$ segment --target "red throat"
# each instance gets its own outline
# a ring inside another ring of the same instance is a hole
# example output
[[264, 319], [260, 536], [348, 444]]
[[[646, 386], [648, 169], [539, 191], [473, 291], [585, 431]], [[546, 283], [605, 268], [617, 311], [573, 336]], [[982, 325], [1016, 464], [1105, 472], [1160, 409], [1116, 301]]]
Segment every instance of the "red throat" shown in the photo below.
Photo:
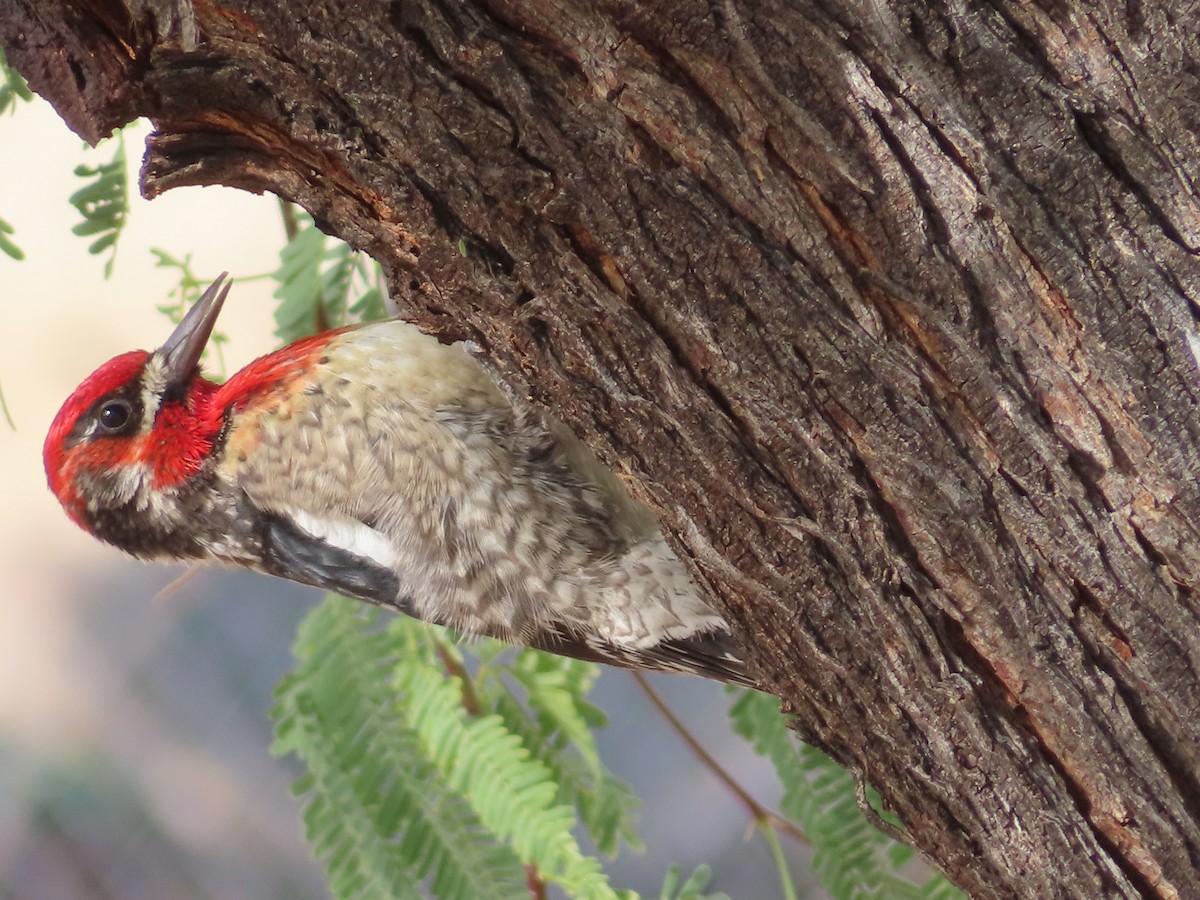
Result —
[[219, 385], [198, 376], [188, 385], [187, 394], [182, 399], [165, 402], [159, 410], [150, 434], [139, 441], [137, 459], [148, 466], [153, 473], [151, 483], [156, 490], [174, 487], [198, 472], [212, 448], [214, 439], [221, 426], [223, 410], [214, 408], [213, 399]]

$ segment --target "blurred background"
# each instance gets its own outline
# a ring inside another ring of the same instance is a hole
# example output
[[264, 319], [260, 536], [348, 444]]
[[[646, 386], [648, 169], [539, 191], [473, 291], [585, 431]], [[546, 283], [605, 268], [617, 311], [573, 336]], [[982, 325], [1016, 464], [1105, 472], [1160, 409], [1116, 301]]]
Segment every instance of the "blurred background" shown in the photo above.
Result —
[[[289, 647], [297, 620], [320, 598], [318, 592], [266, 577], [206, 568], [177, 588], [165, 590], [182, 570], [136, 563], [93, 541], [70, 523], [44, 485], [40, 443], [60, 403], [99, 363], [124, 350], [158, 346], [172, 326], [156, 309], [176, 281], [174, 273], [155, 268], [150, 246], [192, 259], [202, 279], [229, 269], [235, 280], [273, 271], [284, 240], [277, 200], [219, 188], [176, 190], [150, 204], [135, 196], [112, 276], [104, 280], [104, 258], [87, 255], [87, 241], [69, 234], [79, 217], [66, 198], [83, 183], [71, 173], [81, 161], [94, 165], [112, 158], [112, 144], [88, 152], [39, 99], [0, 119], [0, 215], [11, 223], [26, 261], [0, 256], [0, 387], [13, 423], [0, 425], [0, 899], [326, 898], [323, 876], [303, 839], [299, 802], [288, 790], [298, 771], [295, 761], [271, 756], [268, 714], [273, 686], [289, 666]], [[609, 670], [599, 681], [596, 698], [613, 720], [600, 738], [603, 758], [641, 795], [645, 854], [628, 854], [610, 868], [616, 885], [656, 896], [667, 864], [713, 865], [712, 889], [749, 899], [779, 897], [779, 882], [765, 842], [748, 836], [748, 816], [719, 783], [699, 766], [626, 674]], [[772, 770], [731, 732], [724, 714], [729, 700], [718, 685], [665, 676], [654, 681], [713, 754], [763, 803], [774, 807], [780, 793]], [[237, 283], [219, 326], [230, 338], [223, 355], [229, 372], [275, 346], [269, 281]], [[145, 127], [126, 139], [134, 178]], [[796, 880], [807, 879], [803, 848], [788, 847]]]

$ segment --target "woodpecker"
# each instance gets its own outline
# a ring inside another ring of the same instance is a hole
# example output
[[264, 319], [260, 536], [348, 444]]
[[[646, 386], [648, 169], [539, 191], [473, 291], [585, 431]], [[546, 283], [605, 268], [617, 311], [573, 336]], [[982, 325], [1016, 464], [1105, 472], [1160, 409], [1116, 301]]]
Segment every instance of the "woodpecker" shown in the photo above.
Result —
[[653, 517], [566, 427], [527, 403], [507, 400], [478, 362], [459, 346], [445, 345], [406, 322], [391, 320], [330, 330], [256, 359], [221, 385], [202, 376], [198, 363], [229, 290], [224, 274], [213, 283], [157, 352], [131, 351], [106, 362], [76, 389], [54, 419], [43, 449], [49, 485], [71, 519], [94, 536], [143, 560], [216, 560], [341, 593], [457, 629], [559, 654], [629, 668], [690, 673], [754, 687], [725, 620], [701, 598], [685, 567], [667, 545]]

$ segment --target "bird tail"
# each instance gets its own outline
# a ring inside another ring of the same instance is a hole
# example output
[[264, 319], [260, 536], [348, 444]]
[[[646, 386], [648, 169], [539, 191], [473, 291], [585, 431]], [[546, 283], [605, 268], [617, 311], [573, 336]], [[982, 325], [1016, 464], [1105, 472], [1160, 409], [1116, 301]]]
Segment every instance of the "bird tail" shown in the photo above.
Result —
[[650, 646], [636, 647], [588, 638], [578, 633], [559, 628], [539, 634], [531, 646], [559, 655], [636, 670], [696, 675], [725, 683], [753, 689], [761, 689], [727, 631], [715, 630], [679, 638], [668, 638]]

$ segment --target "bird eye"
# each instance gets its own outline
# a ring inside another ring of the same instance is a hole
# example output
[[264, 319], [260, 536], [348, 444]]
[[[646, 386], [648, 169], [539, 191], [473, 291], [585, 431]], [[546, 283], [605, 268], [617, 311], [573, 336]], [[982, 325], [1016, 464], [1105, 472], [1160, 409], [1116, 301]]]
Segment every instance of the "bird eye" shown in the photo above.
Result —
[[115, 399], [107, 402], [101, 407], [97, 415], [97, 419], [101, 430], [110, 433], [118, 432], [128, 423], [132, 413], [132, 408], [128, 401], [120, 399]]

